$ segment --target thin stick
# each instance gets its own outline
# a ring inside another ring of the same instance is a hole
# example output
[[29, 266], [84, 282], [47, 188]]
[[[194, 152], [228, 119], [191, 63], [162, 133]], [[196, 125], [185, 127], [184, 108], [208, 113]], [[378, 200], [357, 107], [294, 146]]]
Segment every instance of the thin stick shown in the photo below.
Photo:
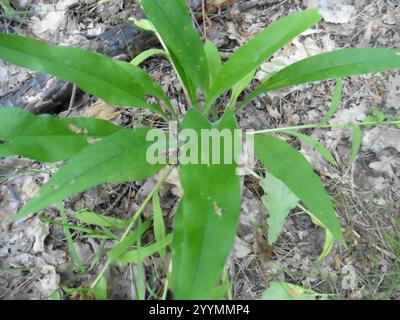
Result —
[[72, 111], [72, 109], [75, 103], [76, 94], [77, 90], [77, 87], [74, 83], [72, 89], [71, 97], [68, 110], [67, 111], [67, 115], [69, 115]]
[[[248, 135], [256, 135], [274, 133], [279, 132], [283, 132], [293, 130], [311, 129], [318, 128], [343, 128], [350, 127], [355, 124], [349, 123], [345, 124], [313, 124], [296, 126], [288, 127], [276, 128], [263, 130], [248, 132], [245, 133]], [[361, 126], [384, 125], [398, 125], [400, 124], [400, 120], [395, 120], [397, 121], [389, 121], [385, 122], [373, 121], [358, 123], [355, 125]]]
[[203, 27], [204, 39], [207, 39], [207, 30], [206, 21], [206, 17], [205, 2], [207, 1], [203, 0], [202, 1], [202, 11]]

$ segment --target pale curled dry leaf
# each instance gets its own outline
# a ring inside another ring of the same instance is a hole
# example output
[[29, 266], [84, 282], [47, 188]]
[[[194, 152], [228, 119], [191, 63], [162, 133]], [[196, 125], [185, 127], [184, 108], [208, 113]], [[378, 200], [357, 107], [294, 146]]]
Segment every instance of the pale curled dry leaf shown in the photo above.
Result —
[[116, 118], [120, 113], [117, 109], [117, 108], [110, 105], [101, 100], [98, 101], [84, 110], [83, 115], [84, 117], [88, 117], [106, 120], [112, 120]]
[[241, 237], [236, 236], [235, 241], [235, 243], [233, 249], [233, 257], [236, 259], [240, 259], [244, 258], [252, 253], [253, 250], [250, 244], [240, 238]]
[[369, 167], [374, 170], [378, 172], [386, 174], [389, 178], [394, 178], [395, 176], [394, 166], [400, 166], [400, 162], [398, 157], [394, 156], [386, 156], [382, 155], [379, 161], [373, 162], [369, 164]]
[[[308, 57], [316, 55], [327, 51], [331, 51], [335, 49], [336, 45], [334, 41], [330, 39], [328, 34], [321, 38], [322, 43], [322, 47], [317, 44], [317, 42], [310, 37], [308, 37], [302, 42], [297, 38], [293, 40], [293, 42], [287, 45], [280, 51], [269, 61], [261, 65], [260, 71], [256, 72], [255, 80], [263, 81], [272, 75], [285, 67]], [[270, 92], [271, 97], [278, 96], [285, 96], [298, 89], [303, 88], [308, 85], [300, 85], [302, 86], [288, 88], [277, 92]]]
[[45, 266], [44, 265], [40, 271], [40, 272], [43, 276], [36, 284], [37, 289], [44, 295], [42, 296], [48, 297], [56, 290], [59, 288], [60, 278], [60, 276], [58, 275], [54, 266], [46, 265]]
[[362, 141], [362, 149], [366, 151], [366, 150], [370, 150], [378, 154], [383, 150], [387, 148], [392, 148], [400, 152], [400, 130], [392, 127], [382, 126], [377, 126], [369, 130], [364, 133]]
[[395, 76], [390, 78], [388, 86], [387, 106], [388, 108], [392, 108], [396, 110], [400, 110], [400, 76]]
[[54, 35], [58, 31], [60, 26], [63, 22], [66, 11], [69, 6], [76, 2], [75, 0], [62, 0], [54, 3], [46, 4], [41, 2], [41, 6], [36, 9], [36, 15], [30, 19], [31, 29], [34, 34], [40, 37], [46, 37]]
[[312, 8], [320, 8], [321, 15], [322, 15], [325, 21], [330, 23], [337, 24], [346, 24], [351, 22], [354, 18], [356, 14], [356, 9], [351, 5], [349, 0], [305, 0], [307, 7]]

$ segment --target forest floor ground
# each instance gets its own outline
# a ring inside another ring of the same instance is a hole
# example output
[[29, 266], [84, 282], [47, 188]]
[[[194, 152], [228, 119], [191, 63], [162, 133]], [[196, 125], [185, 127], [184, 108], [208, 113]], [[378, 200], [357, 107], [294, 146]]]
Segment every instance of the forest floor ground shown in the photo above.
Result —
[[[267, 243], [265, 229], [267, 213], [260, 200], [262, 195], [254, 179], [245, 177], [241, 218], [234, 249], [228, 263], [234, 299], [258, 299], [271, 280], [284, 280], [339, 299], [400, 299], [400, 129], [384, 126], [363, 128], [360, 152], [354, 162], [349, 164], [352, 147], [351, 129], [313, 129], [305, 132], [327, 147], [338, 162], [338, 167], [331, 166], [315, 151], [305, 143], [282, 135], [305, 155], [321, 178], [335, 205], [343, 227], [348, 249], [337, 244], [322, 262], [316, 262], [323, 248], [325, 231], [314, 224], [305, 212], [294, 210], [287, 219], [283, 232], [274, 246]], [[0, 160], [0, 299], [45, 299], [61, 286], [66, 297], [68, 289], [90, 285], [105, 262], [100, 254], [112, 245], [112, 241], [96, 239], [78, 231], [73, 234], [74, 243], [87, 271], [80, 274], [71, 269], [72, 259], [56, 205], [22, 222], [10, 224], [8, 218], [30, 199], [59, 166], [38, 163], [15, 157]], [[392, 47], [400, 49], [400, 2], [395, 0], [267, 0], [248, 10], [237, 12], [229, 8], [208, 15], [206, 28], [199, 22], [199, 31], [203, 37], [212, 39], [225, 58], [269, 24], [289, 14], [311, 6], [321, 6], [324, 20], [286, 46], [261, 68], [252, 86], [283, 65], [321, 52], [350, 47]], [[94, 36], [138, 13], [137, 1], [112, 0], [108, 1], [77, 0], [45, 1], [14, 0], [10, 2], [19, 13], [18, 23], [0, 16], [0, 23], [6, 30], [59, 44], [82, 45], [90, 36]], [[239, 112], [238, 118], [241, 129], [262, 129], [315, 123], [322, 119], [329, 107], [335, 85], [333, 81], [298, 87], [262, 96]], [[339, 109], [331, 123], [344, 123], [363, 120], [372, 115], [400, 116], [400, 72], [345, 78], [344, 92]], [[125, 219], [129, 218], [157, 181], [150, 180], [116, 185], [105, 184], [64, 201], [70, 224], [77, 224], [72, 213], [84, 209]], [[135, 123], [150, 123], [154, 121], [149, 113], [132, 109], [115, 108], [97, 100], [90, 99], [89, 103], [60, 114], [91, 116], [109, 120], [125, 126]], [[133, 284], [137, 269], [136, 265], [112, 265], [106, 273], [110, 299], [131, 299], [137, 297]], [[168, 62], [161, 58], [152, 58], [143, 65], [168, 93], [176, 106], [183, 110], [182, 89]], [[156, 256], [143, 260], [144, 279], [148, 286], [145, 297], [154, 298], [161, 294], [169, 264]], [[0, 97], [30, 77], [32, 72], [0, 62]], [[172, 223], [180, 193], [176, 178], [172, 177], [163, 188], [162, 206], [168, 228], [172, 231]], [[148, 205], [142, 218], [151, 218], [152, 208]]]

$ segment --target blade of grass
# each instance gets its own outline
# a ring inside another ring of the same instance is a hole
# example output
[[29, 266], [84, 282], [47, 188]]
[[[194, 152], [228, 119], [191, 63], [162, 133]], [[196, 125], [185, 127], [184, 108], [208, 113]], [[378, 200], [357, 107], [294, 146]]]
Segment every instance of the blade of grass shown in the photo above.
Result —
[[151, 57], [156, 56], [167, 56], [167, 54], [164, 50], [160, 49], [150, 49], [141, 53], [134, 58], [130, 63], [135, 66], [138, 66], [145, 61]]
[[336, 84], [332, 100], [330, 107], [328, 111], [321, 121], [323, 123], [327, 123], [334, 115], [338, 109], [342, 97], [344, 85], [344, 81], [340, 78], [336, 78]]
[[[78, 267], [78, 268], [80, 272], [84, 272], [85, 271], [85, 267], [78, 253], [73, 240], [72, 236], [68, 227], [64, 227], [63, 229], [66, 237], [67, 238], [68, 246], [70, 252], [73, 258], [75, 266]], [[67, 216], [64, 208], [64, 204], [62, 202], [59, 207], [60, 214], [61, 218], [63, 224], [68, 224]]]
[[[125, 239], [129, 234], [135, 224], [136, 221], [139, 217], [149, 202], [152, 198], [155, 192], [169, 175], [172, 170], [171, 166], [159, 180], [139, 207], [137, 211], [132, 218], [130, 223], [128, 227], [126, 229], [119, 242], [120, 243], [124, 241]], [[91, 288], [94, 288], [100, 279], [108, 268], [112, 261], [110, 258], [108, 258], [103, 268], [96, 279], [94, 281], [91, 286]]]
[[[154, 193], [153, 198], [153, 221], [154, 233], [155, 239], [157, 242], [165, 238], [166, 234], [165, 224], [161, 207], [158, 192], [158, 190]], [[159, 252], [161, 253], [160, 254], [161, 258], [164, 258], [166, 254], [166, 250], [164, 249]]]
[[348, 48], [324, 53], [309, 57], [294, 63], [286, 67], [274, 74], [264, 82], [262, 83], [239, 104], [239, 108], [245, 106], [253, 99], [261, 94], [268, 92], [285, 88], [296, 85], [346, 77], [372, 73], [383, 72], [398, 69], [400, 68], [400, 54], [395, 49], [381, 48]]
[[147, 230], [150, 225], [150, 221], [144, 221], [146, 222], [140, 224], [140, 227], [139, 225], [123, 240], [118, 242], [118, 244], [113, 247], [107, 254], [110, 259], [114, 260], [118, 259], [121, 255], [127, 251], [132, 244], [138, 241]]
[[311, 146], [326, 160], [335, 166], [337, 166], [337, 163], [328, 149], [322, 144], [316, 140], [307, 135], [294, 131], [288, 131], [290, 130], [283, 132], [286, 134], [294, 136], [302, 140]]

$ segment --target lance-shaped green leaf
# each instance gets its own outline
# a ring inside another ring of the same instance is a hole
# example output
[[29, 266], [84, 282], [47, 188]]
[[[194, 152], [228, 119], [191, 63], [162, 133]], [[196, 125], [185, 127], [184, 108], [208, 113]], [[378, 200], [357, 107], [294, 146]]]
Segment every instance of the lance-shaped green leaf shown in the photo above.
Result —
[[[196, 86], [204, 91], [207, 89], [209, 77], [208, 66], [207, 60], [203, 48], [200, 38], [192, 23], [191, 19], [184, 0], [175, 0], [171, 1], [159, 0], [141, 0], [141, 4], [148, 18], [153, 24], [165, 45], [167, 47], [172, 59], [177, 61], [187, 77], [189, 82], [193, 82]], [[183, 77], [182, 73], [180, 76]]]
[[[163, 215], [159, 197], [158, 190], [154, 193], [152, 200], [153, 210], [153, 224], [154, 236], [157, 242], [165, 238], [166, 234], [166, 229]], [[161, 258], [164, 258], [166, 253], [163, 249], [160, 253]]]
[[87, 211], [81, 211], [83, 212], [78, 212], [74, 214], [74, 217], [81, 222], [86, 224], [99, 226], [104, 228], [117, 229], [122, 230], [126, 229], [129, 224], [129, 221], [110, 216], [107, 216], [93, 212]]
[[208, 105], [212, 104], [219, 95], [231, 88], [239, 81], [255, 70], [264, 62], [291, 40], [316, 23], [321, 19], [317, 9], [309, 9], [286, 17], [274, 23], [268, 27], [235, 52], [227, 62], [223, 66], [214, 83], [207, 101]]
[[337, 163], [333, 156], [327, 148], [321, 143], [307, 135], [296, 131], [288, 130], [289, 131], [284, 131], [285, 134], [291, 135], [296, 137], [302, 140], [306, 143], [310, 145], [312, 147], [318, 152], [319, 152], [321, 156], [332, 164], [336, 166], [337, 166]]
[[136, 263], [147, 257], [152, 255], [158, 252], [162, 252], [172, 241], [172, 235], [170, 234], [158, 241], [150, 245], [144, 247], [140, 247], [135, 250], [129, 251], [124, 253], [115, 259], [115, 262], [123, 264], [132, 263]]
[[280, 89], [295, 85], [350, 76], [400, 69], [400, 53], [393, 49], [379, 48], [351, 48], [320, 54], [304, 59], [286, 67], [273, 75], [252, 92], [242, 105], [247, 104], [250, 100], [259, 95], [266, 92]]
[[[220, 132], [224, 129], [231, 134], [231, 138], [220, 139], [220, 145], [217, 151], [221, 154], [220, 164], [180, 164], [180, 176], [184, 194], [176, 215], [174, 230], [172, 268], [171, 276], [174, 299], [203, 299], [208, 298], [217, 286], [217, 282], [221, 277], [225, 263], [233, 245], [239, 217], [241, 192], [239, 176], [235, 174], [236, 167], [234, 163], [229, 164], [229, 154], [233, 151], [228, 149], [227, 155], [223, 152], [225, 147], [229, 147], [229, 142], [233, 137], [233, 130], [237, 127], [232, 110], [227, 110], [223, 118], [215, 128]], [[196, 110], [192, 108], [188, 112], [183, 123], [183, 129], [192, 128], [200, 138], [201, 129], [212, 129], [211, 123]], [[191, 139], [190, 144], [194, 148], [189, 152], [194, 152], [196, 160], [203, 163], [210, 161], [211, 153], [207, 155], [207, 147], [201, 152], [201, 146], [194, 145]]]
[[148, 228], [150, 225], [150, 220], [148, 220], [143, 223], [142, 223], [138, 226], [125, 238], [121, 241], [116, 244], [111, 250], [107, 252], [107, 256], [112, 260], [114, 261], [119, 257], [128, 251], [128, 250], [132, 244], [139, 241], [144, 233], [148, 230]]
[[68, 159], [83, 149], [89, 146], [91, 140], [108, 136], [124, 129], [105, 120], [90, 118], [73, 118], [61, 119], [48, 115], [42, 115], [38, 116], [18, 108], [0, 108], [0, 157], [14, 155], [24, 156], [35, 160], [47, 162], [54, 162]]
[[149, 49], [145, 51], [144, 51], [135, 57], [130, 63], [135, 66], [138, 66], [148, 59], [155, 56], [165, 56], [167, 55], [165, 51], [164, 50], [155, 48], [156, 49]]
[[222, 61], [220, 53], [218, 49], [214, 43], [208, 40], [204, 43], [204, 48], [205, 54], [207, 58], [210, 74], [210, 87], [220, 70], [222, 66]]
[[332, 203], [321, 182], [306, 159], [295, 149], [289, 144], [278, 138], [270, 136], [255, 136], [255, 151], [257, 156], [270, 173], [287, 185], [292, 192], [301, 200], [303, 201], [309, 211], [313, 213], [317, 219], [319, 219], [338, 241], [345, 244], [339, 221]]
[[0, 6], [2, 6], [4, 10], [7, 15], [11, 15], [14, 14], [14, 10], [11, 6], [8, 0], [0, 0]]
[[107, 281], [104, 275], [100, 278], [100, 279], [96, 285], [93, 289], [93, 293], [95, 297], [96, 300], [107, 300]]
[[230, 99], [228, 105], [232, 107], [236, 104], [237, 100], [242, 92], [249, 86], [254, 77], [256, 70], [253, 70], [253, 71], [243, 78], [233, 86]]
[[327, 123], [334, 116], [338, 109], [342, 98], [343, 90], [344, 86], [344, 82], [341, 78], [337, 78], [339, 79], [336, 79], [336, 83], [334, 92], [330, 106], [327, 113], [326, 113], [321, 121], [323, 123]]
[[105, 138], [101, 141], [92, 144], [76, 155], [63, 167], [40, 189], [38, 194], [27, 203], [17, 214], [16, 219], [20, 219], [73, 195], [77, 193], [98, 185], [102, 183], [119, 183], [144, 179], [150, 177], [163, 167], [162, 165], [151, 165], [147, 162], [146, 155], [147, 148], [153, 143], [146, 141], [146, 135], [150, 129], [146, 128], [140, 128], [131, 130], [124, 130]]
[[169, 104], [167, 97], [160, 87], [152, 80], [150, 76], [139, 68], [125, 62], [114, 60], [107, 56], [79, 48], [51, 45], [41, 41], [10, 34], [0, 34], [0, 58], [17, 65], [23, 67], [50, 74], [62, 79], [76, 84], [85, 91], [98, 97], [110, 104], [121, 106], [130, 106], [144, 108], [163, 114], [162, 109], [157, 105], [146, 103], [146, 96], [154, 96]]

